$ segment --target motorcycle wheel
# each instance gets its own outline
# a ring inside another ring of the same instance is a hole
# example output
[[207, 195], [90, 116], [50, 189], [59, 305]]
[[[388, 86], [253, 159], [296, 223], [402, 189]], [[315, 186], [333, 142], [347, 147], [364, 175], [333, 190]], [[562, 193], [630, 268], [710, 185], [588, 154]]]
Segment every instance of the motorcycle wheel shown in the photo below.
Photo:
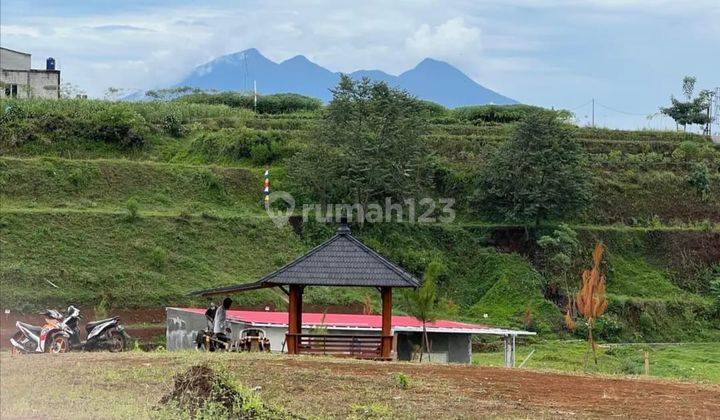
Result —
[[108, 348], [110, 352], [122, 352], [125, 348], [126, 344], [125, 337], [121, 332], [116, 330], [113, 330], [108, 333]]
[[58, 354], [60, 353], [64, 353], [68, 352], [69, 346], [69, 341], [65, 336], [61, 335], [55, 335], [52, 339], [48, 348], [48, 353]]

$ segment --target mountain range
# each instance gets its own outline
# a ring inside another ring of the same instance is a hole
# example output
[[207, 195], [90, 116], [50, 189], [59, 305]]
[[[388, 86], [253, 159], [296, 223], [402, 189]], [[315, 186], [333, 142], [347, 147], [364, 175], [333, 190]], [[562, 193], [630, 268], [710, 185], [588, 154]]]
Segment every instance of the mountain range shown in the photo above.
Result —
[[[313, 62], [301, 55], [277, 63], [265, 57], [255, 47], [243, 51], [219, 57], [196, 68], [176, 85], [223, 91], [252, 91], [255, 82], [259, 93], [266, 94], [291, 92], [318, 98], [328, 103], [332, 95], [330, 89], [337, 84], [341, 73], [331, 71]], [[413, 68], [397, 76], [391, 75], [379, 70], [359, 70], [349, 74], [356, 79], [367, 77], [374, 80], [387, 82], [391, 86], [399, 87], [420, 98], [432, 101], [448, 107], [481, 104], [514, 104], [516, 101], [482, 86], [448, 63], [426, 57]]]

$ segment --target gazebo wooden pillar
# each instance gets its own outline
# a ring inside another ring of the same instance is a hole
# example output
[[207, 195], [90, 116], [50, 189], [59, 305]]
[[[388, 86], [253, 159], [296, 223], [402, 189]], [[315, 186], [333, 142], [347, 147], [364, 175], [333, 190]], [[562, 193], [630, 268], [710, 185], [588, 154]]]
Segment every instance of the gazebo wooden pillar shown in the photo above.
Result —
[[298, 335], [302, 333], [302, 303], [303, 287], [299, 285], [290, 285], [289, 291], [288, 314], [288, 334], [286, 338], [287, 349], [289, 354], [298, 354]]
[[392, 329], [392, 287], [381, 287], [382, 313], [381, 344], [381, 356], [383, 359], [387, 359], [391, 357], [393, 340]]

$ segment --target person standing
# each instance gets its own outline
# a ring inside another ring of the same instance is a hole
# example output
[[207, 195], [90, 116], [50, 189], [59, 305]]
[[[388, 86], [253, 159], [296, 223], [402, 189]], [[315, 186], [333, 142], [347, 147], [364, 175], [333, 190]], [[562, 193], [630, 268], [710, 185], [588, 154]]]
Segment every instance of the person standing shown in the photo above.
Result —
[[231, 339], [225, 334], [231, 332], [231, 331], [227, 322], [227, 310], [231, 308], [232, 300], [227, 296], [223, 301], [222, 306], [218, 307], [215, 313], [214, 319], [213, 330], [216, 339], [228, 343]]

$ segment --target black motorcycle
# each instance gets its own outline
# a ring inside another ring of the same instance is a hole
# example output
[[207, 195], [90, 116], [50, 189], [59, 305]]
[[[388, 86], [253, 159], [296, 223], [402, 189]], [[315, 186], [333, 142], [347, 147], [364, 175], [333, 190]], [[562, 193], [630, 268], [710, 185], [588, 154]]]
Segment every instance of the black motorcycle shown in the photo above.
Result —
[[108, 350], [112, 352], [118, 352], [122, 351], [126, 348], [130, 338], [123, 326], [119, 324], [119, 316], [96, 321], [89, 322], [85, 325], [86, 335], [86, 340], [82, 341], [79, 321], [82, 317], [78, 308], [70, 305], [65, 322], [72, 332], [69, 339], [70, 347], [73, 350], [82, 350], [86, 351], [101, 350]]
[[217, 308], [212, 304], [205, 312], [206, 322], [206, 329], [198, 331], [196, 337], [196, 348], [200, 350], [213, 352], [218, 351], [223, 351], [228, 350], [230, 346], [229, 339], [224, 335], [220, 336], [213, 333], [214, 325], [214, 319]]

